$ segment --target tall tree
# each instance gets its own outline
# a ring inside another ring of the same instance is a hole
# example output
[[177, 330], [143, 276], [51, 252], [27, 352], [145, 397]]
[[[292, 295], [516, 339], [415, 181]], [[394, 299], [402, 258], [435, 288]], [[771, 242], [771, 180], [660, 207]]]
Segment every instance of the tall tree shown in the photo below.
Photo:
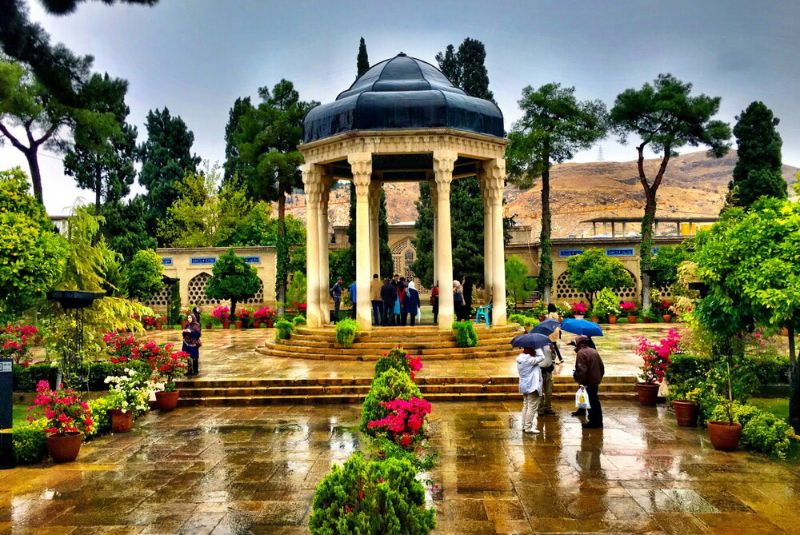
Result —
[[148, 204], [144, 195], [138, 195], [127, 201], [108, 202], [102, 205], [100, 212], [104, 220], [102, 232], [109, 246], [121, 255], [125, 262], [131, 261], [136, 252], [143, 249], [154, 249], [159, 245], [154, 235], [148, 227], [146, 217]]
[[[670, 74], [660, 74], [652, 84], [646, 83], [639, 89], [627, 89], [618, 95], [610, 112], [610, 119], [613, 129], [618, 133], [620, 142], [626, 143], [630, 135], [637, 136], [638, 170], [639, 177], [645, 196], [645, 207], [641, 227], [640, 265], [641, 271], [643, 308], [650, 308], [650, 282], [647, 272], [651, 267], [653, 230], [657, 207], [657, 192], [661, 184], [670, 159], [683, 146], [707, 145], [711, 154], [716, 157], [722, 157], [729, 149], [730, 127], [724, 122], [711, 119], [719, 110], [720, 98], [705, 95], [691, 96], [692, 84], [682, 82]], [[644, 166], [644, 152], [647, 147], [662, 156], [659, 167], [651, 182], [647, 175]]]
[[83, 103], [89, 109], [99, 113], [108, 114], [110, 119], [115, 122], [114, 128], [101, 130], [85, 124], [76, 125], [74, 146], [68, 150], [64, 160], [65, 174], [74, 177], [80, 188], [92, 190], [95, 194], [95, 213], [99, 214], [102, 202], [118, 202], [129, 193], [135, 177], [134, 156], [137, 128], [125, 122], [130, 110], [125, 101], [128, 85], [127, 81], [120, 79], [112, 79], [107, 75], [94, 74], [82, 89]]
[[733, 172], [733, 179], [730, 184], [730, 204], [747, 208], [762, 196], [781, 198], [787, 198], [787, 185], [782, 175], [782, 139], [776, 128], [780, 121], [763, 102], [754, 101], [738, 116], [733, 132], [737, 142], [738, 159]]
[[152, 110], [148, 113], [145, 124], [149, 138], [137, 150], [137, 155], [142, 164], [139, 179], [140, 184], [147, 189], [145, 200], [147, 206], [146, 221], [149, 229], [154, 236], [159, 222], [165, 218], [168, 209], [178, 198], [180, 193], [178, 185], [186, 174], [195, 173], [201, 158], [191, 153], [194, 136], [185, 123], [179, 116], [172, 117], [166, 106], [163, 110]]
[[239, 148], [236, 142], [235, 137], [241, 118], [253, 109], [249, 96], [244, 98], [237, 98], [233, 106], [229, 111], [229, 119], [225, 129], [225, 157], [223, 183], [232, 180], [235, 175], [242, 175], [242, 163], [240, 157]]
[[443, 74], [449, 79], [454, 86], [459, 87], [461, 86], [461, 69], [455, 49], [453, 45], [448, 44], [444, 53], [440, 52], [435, 56], [438, 65]]
[[363, 37], [361, 37], [360, 40], [358, 53], [357, 58], [357, 78], [361, 76], [368, 71], [370, 67], [368, 57], [365, 41]]
[[286, 238], [285, 215], [286, 196], [293, 188], [303, 186], [299, 167], [304, 159], [297, 148], [302, 139], [302, 120], [306, 113], [319, 103], [301, 101], [291, 81], [283, 79], [273, 87], [272, 92], [266, 87], [259, 88], [260, 103], [242, 116], [234, 138], [239, 149], [244, 181], [250, 198], [258, 200], [278, 201], [278, 227], [276, 285], [279, 302], [284, 303], [290, 260], [290, 246]]
[[548, 83], [535, 90], [529, 85], [522, 90], [522, 99], [517, 101], [524, 116], [515, 123], [509, 136], [511, 142], [505, 151], [510, 178], [521, 187], [530, 188], [535, 180], [540, 177], [542, 186], [541, 196], [542, 210], [541, 219], [539, 287], [543, 294], [545, 302], [549, 303], [553, 280], [550, 197], [550, 170], [552, 163], [561, 163], [572, 158], [576, 151], [587, 149], [606, 134], [607, 115], [605, 105], [600, 101], [578, 101], [574, 94], [574, 87], [563, 88], [557, 83]]

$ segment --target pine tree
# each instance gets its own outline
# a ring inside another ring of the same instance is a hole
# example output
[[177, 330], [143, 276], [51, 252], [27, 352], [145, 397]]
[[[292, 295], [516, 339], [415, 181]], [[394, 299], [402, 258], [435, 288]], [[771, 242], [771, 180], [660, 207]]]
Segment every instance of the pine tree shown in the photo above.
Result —
[[368, 57], [365, 41], [361, 36], [357, 58], [357, 78], [360, 77], [369, 70], [370, 67]]

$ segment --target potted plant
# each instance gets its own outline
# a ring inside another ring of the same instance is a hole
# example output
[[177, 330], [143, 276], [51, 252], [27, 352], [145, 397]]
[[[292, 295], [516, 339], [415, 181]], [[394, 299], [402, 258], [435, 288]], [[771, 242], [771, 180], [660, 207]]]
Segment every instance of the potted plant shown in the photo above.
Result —
[[636, 303], [631, 301], [626, 301], [621, 304], [621, 308], [623, 312], [627, 315], [629, 323], [636, 323], [638, 320], [638, 309]]
[[71, 462], [75, 460], [79, 453], [83, 438], [83, 433], [92, 433], [95, 425], [89, 405], [81, 399], [76, 391], [60, 387], [55, 390], [51, 389], [48, 381], [44, 380], [38, 382], [34, 404], [28, 409], [32, 414], [27, 417], [31, 422], [42, 417], [46, 419], [44, 430], [47, 436], [47, 448], [55, 463]]
[[216, 318], [222, 325], [222, 328], [226, 330], [229, 328], [230, 314], [230, 308], [227, 306], [223, 306], [221, 305], [214, 308], [212, 312], [212, 317]]
[[588, 308], [586, 304], [582, 302], [573, 302], [570, 306], [570, 310], [573, 317], [577, 319], [583, 319], [587, 312]]
[[642, 316], [644, 323], [655, 323], [659, 321], [659, 315], [656, 311], [654, 307], [650, 307], [652, 308], [642, 309]]
[[651, 343], [644, 337], [640, 338], [636, 352], [642, 359], [640, 381], [636, 385], [638, 397], [641, 405], [648, 406], [656, 405], [660, 385], [671, 361], [670, 356], [679, 350], [680, 334], [674, 329], [670, 329], [667, 337], [656, 343]]
[[161, 411], [169, 411], [176, 408], [180, 392], [176, 389], [175, 380], [185, 376], [189, 369], [191, 357], [184, 351], [173, 351], [172, 344], [165, 344], [153, 355], [148, 358], [153, 374], [153, 380], [159, 385], [164, 385], [155, 394], [157, 406]]
[[237, 328], [250, 328], [252, 324], [253, 316], [253, 312], [245, 307], [241, 307], [237, 312], [238, 321], [237, 324]]
[[275, 313], [275, 309], [269, 306], [265, 306], [257, 310], [254, 314], [255, 321], [260, 324], [262, 324], [266, 327], [271, 328], [274, 324]]
[[547, 303], [542, 300], [538, 300], [540, 301], [535, 302], [531, 310], [532, 314], [540, 320], [538, 321], [542, 321], [546, 319], [547, 311]]
[[738, 422], [734, 420], [733, 408], [734, 404], [732, 384], [731, 379], [730, 360], [726, 359], [725, 365], [723, 369], [727, 392], [720, 405], [723, 409], [727, 421], [722, 421], [716, 418], [709, 421], [706, 424], [710, 440], [715, 449], [722, 451], [733, 451], [737, 449], [742, 433], [742, 425]]
[[698, 400], [702, 392], [700, 386], [694, 381], [688, 381], [683, 384], [669, 384], [669, 397], [671, 405], [676, 417], [677, 425], [686, 427], [696, 427], [699, 414], [699, 407]]
[[134, 417], [149, 410], [148, 400], [149, 392], [145, 379], [133, 369], [126, 368], [123, 376], [107, 376], [103, 382], [112, 386], [107, 397], [110, 411], [112, 432], [127, 432], [131, 430]]
[[616, 323], [617, 316], [620, 311], [618, 299], [611, 288], [604, 288], [598, 292], [598, 293], [594, 300], [592, 314], [600, 318], [608, 318], [609, 323]]

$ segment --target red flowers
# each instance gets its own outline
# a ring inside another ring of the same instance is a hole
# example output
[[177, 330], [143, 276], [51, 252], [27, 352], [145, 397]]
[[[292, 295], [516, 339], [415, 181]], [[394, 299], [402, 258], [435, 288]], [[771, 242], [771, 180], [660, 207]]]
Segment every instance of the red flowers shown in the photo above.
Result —
[[637, 311], [637, 306], [635, 302], [630, 301], [626, 301], [621, 303], [621, 309], [628, 315], [635, 315]]
[[132, 335], [109, 332], [102, 338], [107, 345], [107, 350], [111, 357], [110, 359], [112, 363], [122, 363], [138, 359], [138, 344]]
[[257, 310], [254, 315], [256, 321], [263, 322], [265, 323], [274, 320], [276, 313], [275, 309], [269, 306], [265, 306]]
[[654, 344], [649, 342], [645, 337], [640, 338], [636, 352], [643, 360], [641, 379], [647, 383], [658, 383], [662, 382], [668, 367], [672, 362], [670, 356], [681, 351], [680, 344], [680, 336], [677, 330], [671, 329], [668, 333], [667, 337]]
[[420, 438], [425, 434], [423, 428], [425, 421], [425, 416], [431, 412], [431, 404], [425, 399], [413, 397], [409, 400], [397, 399], [390, 401], [381, 402], [381, 406], [392, 412], [383, 418], [368, 422], [368, 429], [378, 429], [386, 432], [390, 439], [407, 449], [411, 446], [415, 439]]
[[230, 308], [226, 306], [218, 306], [213, 309], [211, 316], [221, 321], [229, 319], [230, 315]]
[[571, 304], [571, 311], [573, 315], [586, 315], [588, 308], [586, 304], [582, 302], [575, 302]]
[[0, 331], [0, 358], [12, 358], [16, 364], [26, 367], [30, 364], [31, 359], [28, 352], [28, 346], [34, 342], [35, 337], [38, 333], [38, 329], [32, 325], [14, 326], [16, 325], [9, 325]]
[[37, 414], [28, 416], [28, 420], [32, 421], [42, 416], [47, 420], [45, 428], [45, 433], [63, 435], [68, 433], [83, 432], [90, 435], [94, 428], [94, 423], [91, 410], [87, 403], [83, 402], [76, 391], [59, 387], [56, 391], [51, 390], [47, 381], [43, 380], [38, 383], [36, 390], [37, 394], [33, 401], [33, 405], [27, 409]]

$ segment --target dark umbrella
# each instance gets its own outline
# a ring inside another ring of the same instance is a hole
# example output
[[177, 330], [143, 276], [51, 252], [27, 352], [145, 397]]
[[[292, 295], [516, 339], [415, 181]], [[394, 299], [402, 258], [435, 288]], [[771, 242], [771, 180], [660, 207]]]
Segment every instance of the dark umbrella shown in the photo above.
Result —
[[593, 336], [603, 336], [603, 332], [599, 325], [593, 322], [583, 319], [564, 319], [561, 324], [561, 328], [563, 331], [578, 335]]
[[511, 342], [512, 347], [531, 348], [538, 349], [550, 345], [551, 341], [547, 336], [539, 333], [524, 333], [513, 338]]
[[538, 324], [531, 329], [530, 333], [537, 333], [549, 336], [551, 334], [560, 327], [560, 323], [558, 320], [550, 318], [543, 321]]

